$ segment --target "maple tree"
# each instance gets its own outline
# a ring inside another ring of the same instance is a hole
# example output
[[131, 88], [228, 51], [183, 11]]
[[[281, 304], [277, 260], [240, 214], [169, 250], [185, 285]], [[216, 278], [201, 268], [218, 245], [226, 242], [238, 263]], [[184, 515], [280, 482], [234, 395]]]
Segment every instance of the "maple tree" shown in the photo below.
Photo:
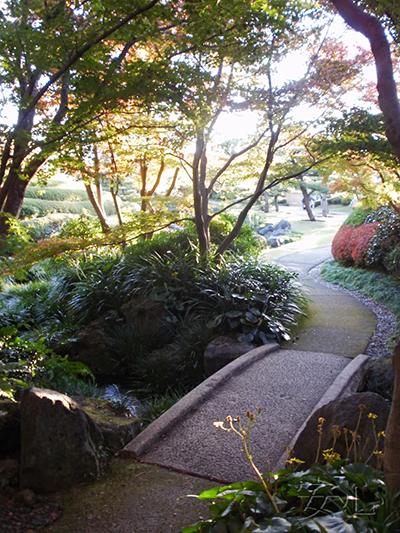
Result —
[[[218, 247], [216, 255], [222, 255], [237, 235], [246, 217], [255, 203], [265, 191], [301, 175], [316, 163], [307, 151], [296, 166], [287, 167], [280, 162], [274, 165], [275, 156], [292, 144], [296, 145], [307, 129], [306, 124], [293, 129], [291, 115], [297, 107], [306, 103], [324, 109], [339, 99], [359, 71], [359, 57], [348, 61], [343, 53], [337, 54], [337, 44], [328, 39], [320, 39], [315, 27], [307, 34], [303, 32], [304, 42], [304, 56], [309, 58], [304, 75], [295, 80], [280, 82], [276, 75], [277, 64], [293, 49], [296, 26], [292, 25], [285, 38], [276, 39], [272, 26], [269, 46], [264, 48], [268, 51], [261, 60], [246, 68], [246, 88], [240, 86], [240, 75], [244, 70], [233, 65], [215, 77], [211, 100], [213, 105], [203, 103], [202, 108], [207, 110], [208, 114], [200, 114], [202, 122], [196, 118], [196, 146], [191, 170], [192, 174], [195, 218], [200, 247], [200, 253], [206, 255], [210, 248], [209, 224], [213, 217], [231, 206], [210, 213], [208, 197], [227, 171], [235, 172], [235, 165], [246, 156], [251, 158], [255, 147], [262, 153], [257, 170], [253, 170], [253, 176], [257, 175], [257, 183], [247, 197], [236, 200], [235, 205], [242, 204], [235, 226]], [[210, 140], [215, 122], [220, 114], [234, 99], [234, 94], [240, 94], [242, 108], [253, 109], [259, 113], [261, 130], [247, 144], [243, 143], [218, 167], [212, 168], [209, 163]], [[297, 38], [296, 46], [301, 46]], [[311, 36], [315, 39], [310, 42]]]
[[[394, 76], [390, 45], [385, 32], [385, 27], [389, 29], [395, 40], [398, 44], [400, 23], [400, 14], [398, 4], [384, 0], [367, 0], [359, 6], [351, 0], [331, 0], [332, 3], [349, 26], [365, 35], [369, 40], [376, 65], [378, 102], [383, 115], [386, 136], [398, 161], [400, 161], [400, 106]], [[393, 353], [393, 364], [395, 373], [392, 405], [386, 431], [384, 461], [384, 466], [387, 476], [387, 484], [394, 495], [400, 493], [400, 353], [400, 342]]]
[[[184, 1], [178, 0], [141, 0], [134, 3], [104, 1], [96, 2], [70, 3], [66, 0], [50, 3], [39, 0], [15, 1], [3, 2], [0, 12], [2, 27], [0, 34], [0, 81], [3, 93], [15, 112], [16, 116], [14, 125], [4, 124], [0, 133], [1, 156], [0, 165], [0, 209], [1, 213], [18, 217], [27, 186], [40, 167], [54, 154], [61, 150], [67, 140], [86, 130], [88, 125], [104, 113], [109, 113], [130, 102], [134, 102], [144, 110], [157, 105], [161, 107], [179, 100], [181, 81], [191, 66], [178, 59], [187, 51], [203, 47], [210, 57], [220, 48], [227, 48], [247, 35], [245, 45], [251, 50], [256, 39], [253, 14], [248, 2], [222, 0], [206, 2], [199, 0]], [[0, 217], [0, 234], [6, 234], [8, 226], [6, 216]]]
[[318, 138], [314, 139], [314, 149], [322, 156], [328, 156], [329, 160], [325, 164], [325, 172], [331, 176], [329, 185], [332, 192], [344, 192], [349, 195], [357, 194], [358, 201], [366, 207], [376, 207], [382, 205], [390, 205], [395, 211], [400, 212], [400, 174], [398, 170], [398, 160], [393, 152], [385, 134], [383, 115], [379, 113], [371, 113], [364, 109], [354, 109], [344, 112], [341, 118], [329, 121], [325, 133]]

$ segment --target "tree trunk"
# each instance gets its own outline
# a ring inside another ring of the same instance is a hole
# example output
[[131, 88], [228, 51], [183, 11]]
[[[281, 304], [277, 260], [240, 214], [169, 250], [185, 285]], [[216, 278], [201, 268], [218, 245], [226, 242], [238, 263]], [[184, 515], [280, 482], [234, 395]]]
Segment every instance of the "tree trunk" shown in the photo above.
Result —
[[106, 233], [111, 230], [107, 222], [105, 214], [102, 210], [93, 192], [90, 184], [85, 183], [85, 187], [88, 195], [88, 197], [94, 209], [102, 227], [102, 232]]
[[147, 195], [147, 172], [148, 168], [145, 159], [141, 159], [139, 163], [140, 167], [141, 185], [140, 195], [142, 198], [141, 207], [141, 211], [146, 212], [148, 203], [146, 199]]
[[196, 229], [199, 241], [199, 250], [201, 257], [207, 257], [210, 246], [210, 234], [209, 227], [211, 218], [208, 213], [208, 193], [206, 185], [206, 170], [207, 166], [206, 149], [206, 145], [204, 139], [203, 132], [199, 132], [197, 137], [196, 146], [193, 163], [193, 191], [195, 218]]
[[[385, 129], [387, 138], [391, 145], [394, 153], [400, 162], [400, 105], [393, 73], [393, 67], [391, 58], [390, 47], [384, 29], [378, 19], [366, 13], [350, 0], [330, 0], [341, 16], [351, 27], [368, 38], [375, 61], [377, 76], [378, 101], [385, 120]], [[384, 464], [389, 489], [395, 494], [400, 492], [400, 344], [398, 344], [393, 355], [393, 364], [395, 372], [393, 401], [386, 430]]]
[[[25, 151], [22, 147], [19, 147], [13, 157], [15, 164], [11, 167], [6, 180], [0, 190], [0, 210], [18, 219], [24, 198], [26, 190], [32, 178], [42, 164], [46, 161], [46, 157], [38, 155], [29, 162], [24, 172], [24, 179], [19, 178], [19, 173], [21, 162], [17, 153]], [[0, 224], [0, 237], [6, 237], [8, 230], [8, 224], [5, 217], [1, 217]]]
[[97, 144], [94, 144], [94, 173], [96, 193], [97, 200], [100, 210], [105, 213], [104, 209], [103, 194], [101, 182], [100, 171], [100, 163], [99, 159], [98, 154]]
[[110, 189], [112, 197], [118, 220], [120, 226], [123, 226], [123, 221], [119, 203], [117, 193], [112, 185]]
[[400, 340], [393, 353], [394, 381], [394, 390], [391, 409], [385, 434], [384, 457], [384, 467], [386, 475], [387, 486], [394, 495], [400, 492]]
[[175, 170], [173, 178], [170, 186], [168, 190], [165, 195], [165, 197], [170, 197], [176, 185], [176, 183], [179, 171], [179, 167], [178, 166]]
[[304, 202], [306, 211], [308, 215], [310, 221], [316, 221], [315, 217], [310, 206], [309, 195], [306, 188], [304, 184], [300, 184], [300, 188], [303, 195]]
[[376, 65], [378, 98], [380, 108], [384, 116], [386, 135], [398, 160], [400, 161], [400, 105], [393, 73], [393, 66], [391, 58], [390, 47], [384, 29], [378, 19], [373, 16], [366, 13], [359, 7], [350, 0], [330, 0], [347, 24], [357, 31], [361, 33], [369, 40]]

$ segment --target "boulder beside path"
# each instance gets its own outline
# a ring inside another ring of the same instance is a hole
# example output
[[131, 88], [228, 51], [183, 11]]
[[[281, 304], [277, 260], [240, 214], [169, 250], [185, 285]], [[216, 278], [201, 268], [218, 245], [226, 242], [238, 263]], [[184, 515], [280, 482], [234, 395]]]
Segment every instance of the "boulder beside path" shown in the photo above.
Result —
[[[20, 488], [29, 488], [44, 494], [71, 487], [82, 482], [98, 478], [110, 454], [115, 451], [106, 447], [119, 441], [117, 437], [110, 438], [112, 423], [100, 424], [96, 423], [75, 400], [63, 394], [51, 390], [32, 388], [24, 391], [21, 402], [21, 451], [19, 479]], [[129, 432], [123, 424], [122, 429], [116, 428], [114, 432], [122, 435], [121, 446], [135, 436], [140, 430], [137, 418], [130, 425]]]

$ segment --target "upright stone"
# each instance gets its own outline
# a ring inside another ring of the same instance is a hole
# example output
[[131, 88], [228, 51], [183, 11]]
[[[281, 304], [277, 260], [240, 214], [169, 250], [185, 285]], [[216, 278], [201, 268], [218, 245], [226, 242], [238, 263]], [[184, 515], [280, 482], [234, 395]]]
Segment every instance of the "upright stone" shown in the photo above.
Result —
[[70, 398], [55, 391], [32, 388], [24, 391], [21, 402], [21, 445], [20, 484], [21, 488], [27, 487], [41, 493], [47, 493], [66, 488], [99, 476], [101, 467], [100, 454], [103, 438], [101, 431], [92, 419]]
[[[297, 440], [293, 448], [293, 457], [304, 461], [300, 469], [308, 469], [316, 460], [316, 451], [320, 449], [319, 462], [324, 462], [322, 455], [324, 451], [332, 449], [343, 459], [348, 459], [352, 462], [366, 462], [376, 468], [377, 464], [377, 455], [373, 452], [377, 451], [382, 452], [384, 439], [380, 438], [377, 444], [377, 434], [385, 430], [389, 414], [389, 408], [386, 402], [380, 395], [369, 392], [362, 392], [339, 398], [321, 407], [313, 413]], [[318, 431], [318, 427], [322, 422], [322, 432], [321, 437]], [[355, 431], [357, 436], [352, 437]]]

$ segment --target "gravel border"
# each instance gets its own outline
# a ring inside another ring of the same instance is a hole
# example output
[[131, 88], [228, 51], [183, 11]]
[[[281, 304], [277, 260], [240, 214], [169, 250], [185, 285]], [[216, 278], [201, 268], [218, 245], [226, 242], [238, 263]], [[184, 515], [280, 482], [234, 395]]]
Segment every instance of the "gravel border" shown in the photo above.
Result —
[[396, 332], [396, 316], [385, 306], [376, 302], [362, 294], [325, 281], [320, 276], [320, 270], [322, 265], [318, 265], [309, 271], [309, 276], [321, 284], [333, 290], [338, 290], [350, 294], [374, 312], [377, 318], [377, 325], [373, 334], [366, 348], [363, 353], [373, 358], [387, 357], [391, 357], [392, 353], [386, 348], [389, 340]]

